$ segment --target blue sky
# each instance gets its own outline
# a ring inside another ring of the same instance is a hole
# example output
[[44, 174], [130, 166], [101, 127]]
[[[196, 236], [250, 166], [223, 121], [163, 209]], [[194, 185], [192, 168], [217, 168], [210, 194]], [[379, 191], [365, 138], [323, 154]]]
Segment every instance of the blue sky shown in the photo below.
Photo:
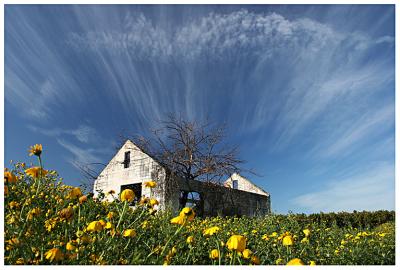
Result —
[[228, 124], [229, 143], [240, 145], [241, 158], [247, 160], [246, 167], [256, 170], [261, 177], [250, 176], [251, 180], [271, 193], [273, 211], [281, 213], [394, 209], [394, 110], [394, 67], [394, 5], [185, 5], [181, 6], [89, 5], [5, 5], [5, 167], [12, 160], [34, 162], [27, 155], [28, 146], [42, 142], [45, 168], [57, 170], [67, 183], [77, 185], [83, 179], [75, 163], [107, 163], [116, 151], [120, 135], [143, 134], [168, 112], [200, 120], [210, 117], [214, 122]]

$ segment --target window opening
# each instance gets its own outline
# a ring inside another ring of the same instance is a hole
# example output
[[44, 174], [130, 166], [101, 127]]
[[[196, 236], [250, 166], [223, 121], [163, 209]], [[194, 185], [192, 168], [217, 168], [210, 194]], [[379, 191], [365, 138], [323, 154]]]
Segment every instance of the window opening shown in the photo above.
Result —
[[128, 152], [125, 152], [124, 160], [123, 164], [124, 162], [124, 168], [129, 168], [130, 164], [130, 151], [126, 151]]

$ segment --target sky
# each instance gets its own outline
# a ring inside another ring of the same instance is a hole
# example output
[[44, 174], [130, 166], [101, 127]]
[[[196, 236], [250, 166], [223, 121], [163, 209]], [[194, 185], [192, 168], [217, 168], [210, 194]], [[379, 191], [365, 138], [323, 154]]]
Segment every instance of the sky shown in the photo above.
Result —
[[113, 157], [120, 142], [120, 136], [148, 135], [149, 130], [168, 113], [179, 114], [190, 120], [202, 121], [208, 117], [216, 124], [226, 124], [228, 133], [227, 143], [239, 146], [241, 158], [247, 161], [244, 167], [256, 171], [258, 176], [243, 174], [271, 194], [272, 210], [277, 213], [300, 212], [306, 213], [395, 209], [394, 146], [395, 46], [394, 5], [74, 5], [5, 5], [5, 167], [10, 167], [10, 160], [36, 163], [27, 153], [29, 145], [42, 143], [44, 168], [57, 170], [67, 184], [78, 185], [85, 181], [76, 164], [100, 163], [105, 165]]

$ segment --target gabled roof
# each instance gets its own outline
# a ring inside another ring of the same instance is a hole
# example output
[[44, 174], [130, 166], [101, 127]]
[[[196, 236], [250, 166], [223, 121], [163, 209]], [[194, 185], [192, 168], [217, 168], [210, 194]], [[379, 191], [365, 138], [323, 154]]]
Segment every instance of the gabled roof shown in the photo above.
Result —
[[246, 181], [252, 185], [253, 186], [260, 190], [269, 196], [270, 194], [262, 188], [255, 184], [251, 181], [245, 177], [236, 172], [232, 174], [224, 183], [225, 183], [231, 179], [232, 179], [233, 176], [236, 175], [238, 176], [245, 181]]
[[105, 167], [102, 170], [99, 174], [98, 177], [107, 169], [111, 161], [115, 158], [118, 153], [126, 144], [130, 143], [134, 145], [136, 147], [142, 152], [148, 156], [156, 162], [160, 166], [167, 170], [169, 169], [159, 161], [158, 160], [158, 159], [153, 156], [149, 154], [142, 148], [133, 142], [132, 140], [128, 139], [116, 150], [116, 151]]

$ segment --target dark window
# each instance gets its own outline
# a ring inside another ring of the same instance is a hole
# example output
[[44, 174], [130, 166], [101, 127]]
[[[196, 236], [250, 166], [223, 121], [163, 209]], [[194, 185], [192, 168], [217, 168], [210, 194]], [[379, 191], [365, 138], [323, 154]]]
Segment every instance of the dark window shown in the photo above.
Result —
[[133, 204], [139, 201], [142, 195], [142, 184], [140, 183], [136, 183], [138, 184], [134, 184], [122, 185], [121, 188], [120, 192], [121, 192], [126, 189], [130, 189], [134, 191], [135, 197], [135, 198], [131, 204]]
[[196, 216], [200, 216], [199, 217], [203, 216], [203, 202], [202, 195], [199, 193], [195, 191], [181, 191], [179, 201], [180, 205], [180, 209], [184, 208], [185, 207], [189, 207], [193, 208], [196, 214]]
[[238, 180], [233, 180], [232, 183], [232, 188], [234, 189], [238, 189]]
[[128, 152], [125, 152], [124, 163], [124, 168], [129, 168], [130, 164], [130, 151], [126, 151]]

